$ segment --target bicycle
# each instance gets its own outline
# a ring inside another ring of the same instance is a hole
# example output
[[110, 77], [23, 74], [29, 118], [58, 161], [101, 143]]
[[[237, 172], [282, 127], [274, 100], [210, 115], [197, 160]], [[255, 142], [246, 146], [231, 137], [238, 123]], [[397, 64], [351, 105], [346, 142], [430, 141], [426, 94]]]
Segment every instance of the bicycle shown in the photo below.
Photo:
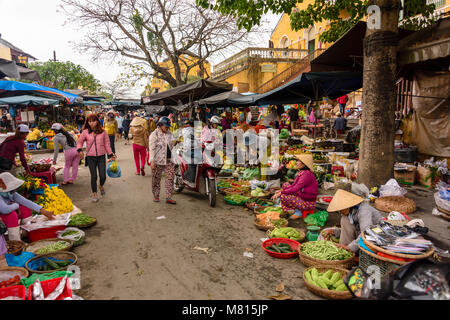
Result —
[[330, 119], [326, 119], [323, 123], [324, 125], [323, 129], [322, 134], [325, 139], [337, 139], [338, 134], [336, 129], [333, 128], [333, 124], [332, 126]]

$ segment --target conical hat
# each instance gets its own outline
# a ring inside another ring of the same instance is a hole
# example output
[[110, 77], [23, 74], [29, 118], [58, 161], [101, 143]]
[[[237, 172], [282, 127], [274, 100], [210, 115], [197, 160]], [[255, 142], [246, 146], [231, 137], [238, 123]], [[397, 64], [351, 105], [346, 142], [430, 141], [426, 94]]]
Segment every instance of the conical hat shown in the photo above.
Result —
[[341, 189], [338, 189], [332, 200], [329, 205], [329, 206], [327, 210], [329, 212], [335, 212], [349, 208], [350, 208], [359, 204], [364, 201], [364, 199], [354, 194]]
[[296, 155], [297, 160], [298, 159], [305, 165], [313, 172], [314, 171], [313, 160], [312, 154], [298, 154], [300, 155]]
[[136, 117], [131, 121], [130, 126], [145, 126], [146, 120], [142, 118], [138, 117]]

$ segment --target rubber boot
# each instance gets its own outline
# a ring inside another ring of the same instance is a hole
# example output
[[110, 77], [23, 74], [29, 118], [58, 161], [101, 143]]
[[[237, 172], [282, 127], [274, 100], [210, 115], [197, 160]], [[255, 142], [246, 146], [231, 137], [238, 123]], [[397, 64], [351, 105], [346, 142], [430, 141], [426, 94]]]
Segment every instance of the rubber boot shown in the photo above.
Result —
[[11, 240], [15, 240], [19, 241], [21, 240], [20, 231], [20, 227], [16, 227], [12, 228], [8, 228], [8, 238], [11, 242]]

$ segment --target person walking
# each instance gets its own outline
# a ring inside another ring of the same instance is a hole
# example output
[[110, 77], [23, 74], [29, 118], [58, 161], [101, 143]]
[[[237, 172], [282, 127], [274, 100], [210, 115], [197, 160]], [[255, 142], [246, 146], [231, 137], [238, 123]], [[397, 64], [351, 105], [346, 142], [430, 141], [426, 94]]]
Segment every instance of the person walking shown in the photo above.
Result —
[[131, 120], [132, 122], [130, 114], [127, 114], [122, 124], [124, 137], [125, 141], [125, 145], [127, 145], [129, 141], [129, 135]]
[[161, 117], [157, 124], [157, 129], [150, 135], [149, 144], [149, 159], [152, 171], [152, 190], [154, 197], [154, 202], [160, 202], [160, 186], [162, 173], [164, 170], [165, 176], [166, 198], [166, 203], [172, 204], [176, 204], [176, 201], [172, 200], [174, 175], [174, 164], [172, 161], [172, 151], [174, 143], [174, 139], [172, 134], [169, 130], [171, 126], [170, 120], [166, 117]]
[[291, 131], [292, 133], [295, 128], [296, 130], [298, 120], [299, 120], [299, 112], [297, 108], [293, 106], [292, 106], [290, 110], [289, 109], [289, 114], [291, 129]]
[[16, 176], [20, 171], [15, 162], [15, 158], [16, 154], [19, 154], [20, 160], [23, 167], [27, 174], [32, 174], [26, 160], [25, 155], [25, 140], [27, 136], [30, 131], [28, 126], [24, 124], [19, 124], [15, 131], [15, 135], [7, 137], [0, 146], [0, 172], [4, 172], [7, 171]]
[[130, 125], [130, 132], [132, 135], [133, 139], [132, 141], [134, 158], [136, 167], [136, 175], [140, 175], [145, 176], [145, 162], [146, 164], [147, 151], [149, 147], [149, 133], [145, 126], [146, 120], [140, 117], [135, 117]]
[[118, 125], [118, 134], [116, 136], [117, 141], [120, 141], [120, 139], [123, 133], [123, 123], [124, 117], [119, 113], [116, 118]]
[[344, 95], [339, 98], [338, 97], [338, 102], [340, 106], [340, 112], [344, 118], [345, 116], [345, 111], [346, 105], [349, 99], [348, 95]]
[[116, 119], [115, 120], [115, 115], [113, 111], [109, 111], [107, 114], [107, 117], [104, 123], [105, 130], [109, 137], [111, 149], [114, 154], [116, 153], [115, 150], [115, 142], [116, 136], [118, 132], [118, 123]]
[[104, 185], [106, 181], [106, 162], [105, 155], [107, 154], [109, 160], [112, 161], [116, 160], [116, 156], [113, 153], [110, 146], [110, 140], [106, 132], [100, 124], [100, 120], [96, 114], [90, 114], [87, 118], [85, 125], [84, 125], [82, 133], [77, 143], [77, 149], [81, 159], [85, 157], [82, 151], [83, 145], [86, 141], [86, 163], [89, 168], [91, 177], [91, 187], [93, 195], [92, 202], [98, 202], [99, 200], [97, 192], [97, 170], [100, 177], [100, 187], [101, 195], [105, 195]]
[[78, 111], [80, 112], [76, 117], [75, 121], [77, 125], [77, 129], [80, 133], [81, 132], [84, 125], [86, 119], [84, 115], [82, 110]]
[[[64, 175], [64, 181], [61, 183], [62, 185], [73, 184], [77, 177], [79, 163], [80, 161], [80, 157], [76, 147], [76, 142], [74, 138], [70, 133], [66, 131], [62, 125], [58, 123], [54, 123], [51, 128], [55, 132], [54, 143], [54, 151], [53, 164], [56, 165], [57, 160], [59, 152], [59, 146], [62, 145], [64, 153], [65, 160]], [[70, 177], [70, 168], [72, 168], [72, 174]]]
[[338, 112], [337, 115], [337, 117], [334, 122], [333, 127], [337, 132], [339, 134], [344, 134], [347, 126], [347, 119], [343, 118], [340, 112]]

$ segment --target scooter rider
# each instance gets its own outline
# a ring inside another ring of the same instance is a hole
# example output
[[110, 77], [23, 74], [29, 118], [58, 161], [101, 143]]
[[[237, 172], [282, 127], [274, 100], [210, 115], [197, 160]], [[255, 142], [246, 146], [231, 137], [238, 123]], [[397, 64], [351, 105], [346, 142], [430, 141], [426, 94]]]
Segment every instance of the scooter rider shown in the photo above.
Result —
[[185, 173], [184, 177], [187, 182], [191, 184], [191, 187], [195, 187], [195, 181], [197, 164], [202, 162], [202, 154], [201, 145], [199, 139], [195, 137], [194, 122], [191, 120], [186, 120], [183, 124], [187, 126], [182, 129], [183, 143], [183, 156], [188, 164], [188, 169]]

